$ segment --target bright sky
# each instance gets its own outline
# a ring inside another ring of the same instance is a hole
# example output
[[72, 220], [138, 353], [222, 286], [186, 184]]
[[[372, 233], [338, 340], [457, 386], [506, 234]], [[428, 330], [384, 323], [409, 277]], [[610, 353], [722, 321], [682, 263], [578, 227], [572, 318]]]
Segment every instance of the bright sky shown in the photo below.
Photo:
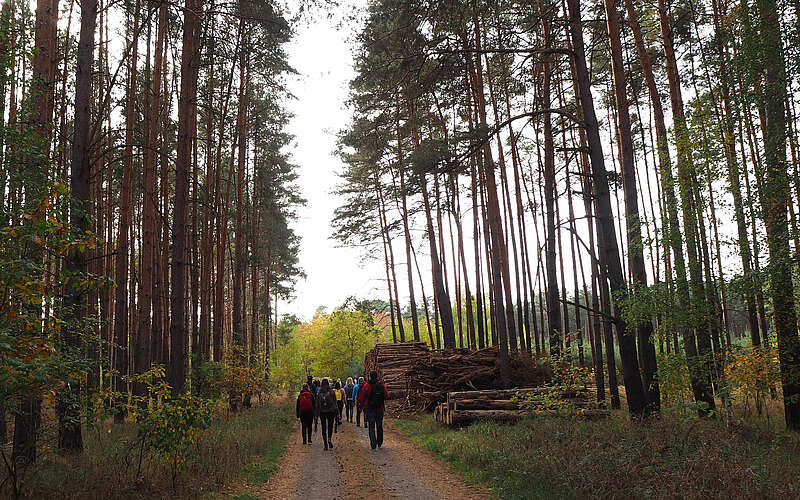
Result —
[[296, 229], [302, 238], [300, 263], [308, 278], [298, 281], [295, 298], [291, 303], [278, 303], [278, 314], [293, 313], [310, 320], [318, 306], [333, 308], [352, 295], [386, 299], [382, 260], [364, 260], [360, 249], [339, 247], [337, 242], [330, 238], [332, 230], [330, 223], [333, 211], [341, 201], [332, 193], [339, 180], [337, 174], [342, 168], [341, 163], [335, 156], [336, 134], [347, 124], [349, 116], [345, 102], [348, 95], [348, 81], [354, 74], [352, 66], [351, 49], [346, 40], [351, 28], [336, 29], [336, 21], [320, 16], [306, 26], [301, 26], [289, 47], [290, 62], [301, 75], [292, 82], [291, 90], [297, 99], [287, 104], [295, 115], [289, 130], [297, 138], [293, 153], [295, 162], [301, 167], [299, 183], [302, 194], [308, 203], [301, 211]]

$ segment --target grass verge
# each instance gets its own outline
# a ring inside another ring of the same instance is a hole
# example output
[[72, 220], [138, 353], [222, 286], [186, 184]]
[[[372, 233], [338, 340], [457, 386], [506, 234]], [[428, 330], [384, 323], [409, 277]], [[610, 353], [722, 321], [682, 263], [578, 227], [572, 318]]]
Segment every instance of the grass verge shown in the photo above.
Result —
[[800, 437], [788, 433], [764, 431], [749, 427], [726, 429], [718, 422], [667, 415], [642, 423], [630, 422], [623, 413], [617, 413], [607, 420], [596, 422], [550, 417], [535, 417], [515, 424], [479, 423], [460, 430], [451, 430], [438, 424], [428, 415], [393, 422], [392, 426], [423, 448], [435, 454], [468, 479], [487, 485], [498, 499], [559, 498], [800, 498]]
[[271, 402], [227, 416], [219, 416], [199, 438], [183, 471], [179, 474], [176, 491], [172, 490], [169, 468], [156, 456], [146, 453], [139, 457], [139, 450], [131, 446], [134, 429], [129, 425], [109, 426], [94, 430], [84, 432], [85, 452], [77, 456], [63, 456], [53, 453], [45, 454], [26, 480], [26, 495], [31, 498], [180, 498], [205, 497], [236, 481], [245, 480], [250, 484], [259, 484], [267, 480], [276, 469], [278, 460], [286, 445], [286, 440], [294, 422], [294, 405], [285, 401]]

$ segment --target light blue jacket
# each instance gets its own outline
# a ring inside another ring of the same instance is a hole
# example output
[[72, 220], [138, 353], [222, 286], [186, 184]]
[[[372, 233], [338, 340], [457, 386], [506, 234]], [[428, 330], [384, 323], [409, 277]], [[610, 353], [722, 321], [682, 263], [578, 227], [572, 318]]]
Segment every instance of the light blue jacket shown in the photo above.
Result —
[[354, 401], [357, 401], [357, 397], [359, 390], [360, 387], [358, 383], [357, 383], [354, 385], [353, 394], [352, 396]]

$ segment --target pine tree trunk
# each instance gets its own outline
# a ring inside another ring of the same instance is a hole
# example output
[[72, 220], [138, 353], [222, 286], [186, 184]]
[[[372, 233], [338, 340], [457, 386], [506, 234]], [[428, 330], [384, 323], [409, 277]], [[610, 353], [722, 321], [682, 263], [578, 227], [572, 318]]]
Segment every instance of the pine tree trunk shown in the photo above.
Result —
[[163, 222], [160, 216], [159, 200], [163, 205], [163, 191], [160, 197], [156, 191], [158, 178], [157, 165], [161, 166], [161, 186], [164, 186], [163, 172], [166, 168], [161, 162], [164, 129], [162, 121], [167, 111], [168, 94], [164, 79], [166, 68], [166, 59], [164, 55], [167, 33], [166, 4], [161, 4], [158, 11], [157, 30], [153, 71], [153, 92], [151, 104], [151, 124], [148, 144], [149, 160], [145, 168], [152, 170], [152, 190], [148, 190], [148, 195], [153, 197], [153, 219], [149, 222], [152, 246], [152, 263], [151, 284], [152, 318], [150, 330], [150, 354], [152, 363], [165, 364], [169, 361], [163, 358], [163, 337], [162, 264], [163, 247], [161, 243]]
[[[74, 130], [70, 176], [70, 225], [77, 234], [82, 234], [89, 230], [91, 213], [90, 178], [90, 156], [89, 131], [91, 118], [90, 105], [91, 99], [95, 33], [98, 8], [97, 0], [85, 0], [81, 5], [81, 24], [77, 58]], [[80, 385], [79, 380], [73, 380], [57, 395], [56, 410], [59, 420], [58, 449], [68, 452], [80, 452], [83, 448], [81, 428]], [[80, 347], [80, 329], [77, 325], [86, 313], [86, 290], [80, 285], [81, 279], [72, 279], [65, 287], [64, 310], [66, 323], [74, 325], [64, 332], [64, 340], [67, 347], [74, 350]], [[88, 271], [86, 253], [74, 248], [68, 254], [65, 267], [66, 272], [80, 277]], [[77, 327], [77, 331], [70, 330]]]
[[[123, 162], [123, 174], [120, 197], [120, 204], [117, 243], [117, 254], [115, 264], [115, 278], [117, 285], [115, 289], [114, 326], [114, 342], [116, 346], [115, 359], [115, 367], [118, 375], [111, 387], [124, 394], [123, 381], [119, 378], [129, 374], [129, 350], [130, 342], [128, 333], [129, 309], [129, 289], [128, 285], [129, 255], [132, 253], [129, 248], [129, 235], [131, 223], [132, 195], [131, 176], [133, 164], [133, 151], [134, 131], [137, 115], [136, 110], [139, 20], [140, 14], [140, 1], [136, 0], [132, 29], [129, 43], [131, 44], [131, 56], [129, 68], [126, 105], [125, 144]], [[122, 405], [117, 405], [117, 413], [115, 413], [115, 422], [122, 423], [124, 416]]]
[[[628, 260], [632, 282], [630, 286], [635, 293], [637, 289], [648, 287], [641, 232], [635, 162], [625, 74], [623, 62], [618, 10], [613, 0], [604, 0], [611, 54], [612, 72], [618, 122], [619, 148], [625, 204], [625, 216], [628, 244]], [[649, 399], [648, 412], [657, 412], [660, 408], [660, 394], [657, 379], [657, 369], [655, 347], [652, 341], [653, 325], [649, 319], [636, 326], [641, 368], [645, 390]]]
[[690, 306], [700, 317], [695, 319], [698, 326], [696, 330], [697, 352], [693, 353], [695, 340], [690, 328], [686, 329], [684, 337], [690, 369], [694, 371], [692, 375], [693, 383], [693, 390], [696, 401], [705, 403], [709, 409], [714, 410], [715, 404], [711, 388], [711, 368], [707, 360], [711, 357], [712, 351], [707, 318], [703, 314], [707, 309], [700, 259], [697, 248], [697, 230], [696, 207], [693, 198], [693, 180], [691, 174], [692, 163], [688, 132], [683, 106], [678, 69], [674, 50], [672, 29], [664, 1], [659, 0], [658, 8], [673, 115], [676, 148], [678, 152], [678, 183], [683, 209], [683, 226], [686, 237], [691, 296]]
[[[595, 216], [598, 238], [598, 258], [610, 283], [611, 294], [626, 293], [626, 287], [614, 228], [607, 174], [605, 167], [601, 141], [590, 88], [589, 74], [586, 64], [579, 0], [569, 0], [569, 27], [575, 54], [575, 70], [578, 82], [579, 97], [587, 134], [593, 178], [593, 194], [595, 198]], [[635, 342], [620, 314], [616, 304], [614, 313], [621, 360], [623, 365], [623, 377], [625, 385], [629, 411], [634, 416], [642, 415], [646, 412], [647, 398], [640, 376]]]
[[[50, 157], [50, 148], [54, 102], [54, 86], [57, 63], [57, 34], [58, 0], [39, 0], [36, 7], [33, 63], [28, 102], [30, 114], [27, 130], [31, 134], [32, 146], [36, 153], [22, 159], [27, 176], [24, 188], [25, 195], [24, 200], [25, 205], [30, 206], [36, 203], [40, 190], [44, 187], [48, 172], [46, 159]], [[39, 433], [41, 410], [41, 399], [34, 395], [28, 395], [20, 402], [15, 414], [12, 456], [12, 460], [22, 465], [35, 463], [37, 454], [36, 445]], [[28, 250], [24, 258], [38, 262], [42, 257], [41, 249], [34, 246]], [[38, 306], [31, 306], [29, 313], [33, 316], [41, 313]], [[12, 112], [16, 109], [16, 105], [12, 103]], [[20, 201], [21, 192], [16, 195]]]
[[[558, 358], [561, 354], [563, 327], [558, 287], [557, 268], [555, 207], [556, 203], [555, 160], [555, 149], [553, 137], [552, 118], [550, 113], [545, 113], [543, 117], [544, 155], [544, 168], [543, 172], [544, 184], [545, 234], [545, 264], [548, 317], [548, 335], [551, 357]], [[542, 73], [542, 85], [539, 98], [542, 108], [547, 109], [551, 107], [551, 66], [549, 59], [543, 64]]]
[[[514, 338], [512, 304], [508, 304], [508, 309], [504, 305], [503, 269], [502, 256], [507, 255], [502, 227], [497, 188], [494, 171], [494, 164], [488, 142], [483, 147], [483, 173], [486, 183], [488, 228], [491, 244], [490, 254], [494, 296], [495, 323], [500, 355], [499, 356], [501, 384], [505, 385], [509, 383], [509, 361], [508, 356], [509, 338]], [[479, 123], [483, 129], [487, 126], [485, 98], [483, 92], [483, 80], [480, 56], [476, 57], [475, 70], [476, 77], [474, 83]], [[476, 48], [480, 50], [480, 31], [477, 19], [475, 19]], [[510, 285], [508, 290], [510, 296]]]
[[200, 17], [202, 13], [202, 0], [187, 0], [184, 10], [182, 45], [180, 89], [178, 107], [178, 127], [173, 224], [172, 266], [170, 303], [171, 317], [170, 335], [171, 353], [168, 377], [174, 395], [181, 393], [184, 387], [187, 367], [188, 341], [188, 330], [185, 322], [187, 254], [186, 250], [190, 164], [192, 140], [196, 133], [192, 126], [197, 104], [197, 91], [200, 61]]
[[[397, 328], [395, 322], [395, 314], [393, 296], [392, 283], [390, 273], [390, 264], [389, 253], [386, 240], [390, 240], [387, 227], [384, 223], [383, 209], [381, 192], [379, 180], [376, 173], [375, 178], [375, 187], [379, 224], [381, 232], [381, 238], [384, 254], [384, 258], [387, 286], [389, 298], [389, 305], [393, 343], [397, 343]], [[398, 310], [398, 321], [401, 321]], [[402, 324], [399, 326], [402, 328]]]
[[[400, 131], [400, 119], [399, 100], [396, 106], [396, 123], [398, 166], [398, 172], [401, 191], [400, 195], [402, 202], [401, 218], [403, 223], [407, 264], [407, 271], [409, 291], [409, 301], [412, 318], [412, 328], [415, 341], [420, 341], [420, 337], [416, 301], [414, 295], [413, 272], [411, 265], [411, 258], [412, 246], [409, 225], [409, 218], [407, 206], [407, 193], [405, 179], [402, 143], [402, 139]], [[404, 333], [401, 331], [401, 342], [405, 342]]]
[[385, 201], [381, 191], [379, 189], [378, 194], [379, 196], [378, 200], [380, 204], [380, 214], [382, 217], [382, 223], [384, 228], [386, 228], [386, 236], [389, 255], [389, 259], [391, 275], [391, 279], [393, 286], [396, 312], [397, 322], [397, 327], [399, 331], [401, 341], [404, 341], [405, 337], [404, 325], [400, 306], [394, 256], [393, 251], [393, 247], [388, 229], [387, 211]]
[[420, 173], [420, 187], [425, 208], [430, 252], [433, 273], [434, 289], [438, 312], [441, 318], [444, 346], [447, 350], [456, 348], [456, 342], [454, 324], [450, 299], [445, 287], [442, 268], [439, 259], [439, 254], [436, 243], [436, 236], [431, 215], [431, 207], [424, 173]]
[[[214, 131], [213, 100], [214, 63], [212, 59], [209, 63], [206, 88], [205, 119], [206, 124], [205, 157], [206, 163], [204, 181], [205, 186], [203, 230], [200, 243], [201, 253], [200, 294], [200, 316], [199, 346], [197, 350], [199, 361], [207, 361], [211, 353], [211, 327], [212, 305], [211, 292], [214, 263], [211, 234], [214, 226], [214, 211], [216, 207], [213, 201], [215, 197], [213, 189], [216, 185], [214, 181], [215, 177], [213, 159], [214, 144], [213, 146]], [[208, 50], [213, 52], [213, 45]]]
[[795, 431], [800, 430], [800, 346], [793, 292], [792, 267], [789, 239], [789, 230], [786, 212], [790, 191], [787, 172], [786, 151], [786, 127], [784, 106], [787, 81], [778, 11], [775, 0], [758, 0], [760, 37], [762, 43], [764, 76], [763, 103], [765, 111], [764, 144], [765, 174], [762, 201], [770, 260], [770, 293], [773, 305], [775, 330], [777, 338], [786, 423], [788, 428]]
[[241, 286], [243, 279], [246, 262], [246, 236], [243, 229], [243, 215], [246, 209], [244, 205], [244, 189], [246, 162], [245, 163], [247, 144], [246, 140], [247, 110], [247, 83], [245, 53], [243, 49], [239, 55], [239, 82], [240, 86], [237, 118], [238, 152], [236, 173], [237, 177], [236, 184], [236, 210], [234, 252], [233, 285], [233, 341], [236, 346], [243, 347], [246, 337], [244, 331], [244, 291]]
[[464, 242], [460, 203], [458, 192], [458, 179], [454, 174], [451, 178], [452, 204], [452, 210], [455, 216], [457, 236], [458, 260], [461, 264], [464, 283], [465, 295], [465, 302], [468, 342], [469, 348], [476, 348], [477, 342], [475, 331], [475, 321], [473, 315], [473, 308], [472, 297], [470, 289], [468, 272], [464, 250]]

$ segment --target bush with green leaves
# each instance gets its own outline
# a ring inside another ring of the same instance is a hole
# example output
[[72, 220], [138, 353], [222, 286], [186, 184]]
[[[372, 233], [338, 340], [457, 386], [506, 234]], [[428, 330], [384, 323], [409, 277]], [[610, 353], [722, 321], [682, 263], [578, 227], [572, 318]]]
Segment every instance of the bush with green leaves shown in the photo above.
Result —
[[565, 394], [574, 393], [586, 388], [593, 380], [593, 371], [592, 367], [575, 365], [568, 359], [564, 357], [537, 358], [537, 363], [550, 365], [553, 375], [549, 382], [544, 386], [540, 392], [526, 393], [517, 393], [512, 399], [522, 408], [537, 412], [544, 412], [568, 415], [574, 415], [578, 413], [578, 409], [574, 401], [569, 397], [564, 397]]
[[170, 385], [166, 382], [164, 367], [157, 365], [144, 373], [130, 377], [131, 382], [142, 384], [147, 388], [147, 395], [133, 395], [127, 410], [137, 429], [137, 443], [140, 451], [139, 468], [141, 467], [141, 459], [145, 450], [153, 451], [170, 470], [174, 489], [178, 473], [185, 469], [191, 457], [193, 447], [202, 431], [209, 427], [215, 404], [213, 400], [186, 394], [172, 395]]

